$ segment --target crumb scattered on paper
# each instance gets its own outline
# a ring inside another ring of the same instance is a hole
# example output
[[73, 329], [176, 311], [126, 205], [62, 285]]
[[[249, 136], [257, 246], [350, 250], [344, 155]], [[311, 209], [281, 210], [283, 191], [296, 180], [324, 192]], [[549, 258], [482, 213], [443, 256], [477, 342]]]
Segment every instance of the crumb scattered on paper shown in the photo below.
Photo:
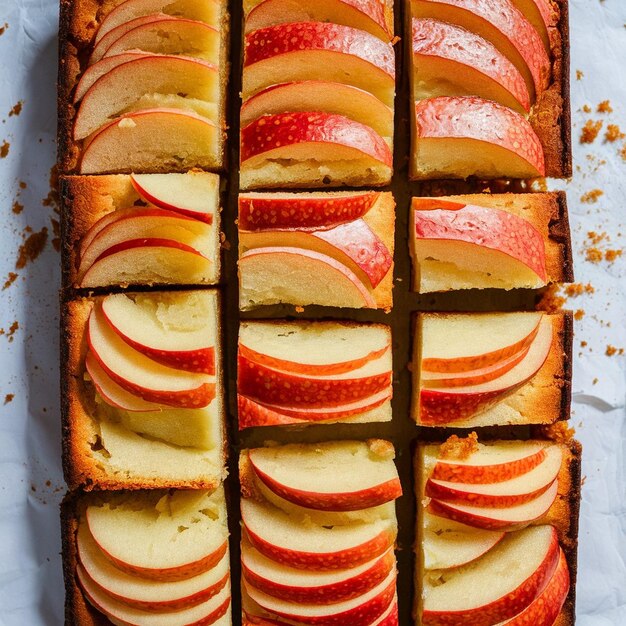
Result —
[[576, 80], [577, 80], [581, 81], [584, 76], [584, 74], [582, 70], [577, 69], [576, 72]]
[[43, 250], [47, 241], [48, 235], [48, 231], [47, 227], [43, 227], [40, 232], [32, 232], [25, 240], [18, 250], [18, 257], [15, 266], [17, 270], [22, 269], [30, 262], [36, 260]]
[[606, 130], [604, 135], [605, 141], [612, 143], [621, 139], [622, 139], [626, 136], [620, 129], [619, 125], [615, 124], [609, 124]]
[[609, 100], [605, 100], [601, 102], [600, 102], [597, 107], [597, 112], [600, 113], [612, 113], [613, 111]]
[[596, 203], [599, 197], [605, 193], [599, 189], [593, 189], [583, 194], [580, 198], [580, 201], [584, 203]]
[[8, 339], [9, 343], [13, 342], [15, 333], [19, 330], [19, 323], [16, 319], [11, 325], [8, 330], [3, 329], [5, 328], [0, 328], [0, 336], [4, 335]]
[[9, 155], [10, 144], [5, 140], [0, 146], [0, 158], [5, 158]]
[[23, 102], [24, 101], [20, 100], [13, 106], [9, 113], [9, 117], [15, 116], [19, 116], [22, 110], [23, 106]]
[[589, 144], [594, 142], [598, 135], [603, 125], [603, 121], [599, 120], [594, 122], [593, 120], [588, 120], [583, 127], [580, 138], [580, 143], [583, 144], [587, 143]]
[[14, 398], [14, 394], [10, 393], [5, 395], [4, 404], [5, 405], [9, 404]]

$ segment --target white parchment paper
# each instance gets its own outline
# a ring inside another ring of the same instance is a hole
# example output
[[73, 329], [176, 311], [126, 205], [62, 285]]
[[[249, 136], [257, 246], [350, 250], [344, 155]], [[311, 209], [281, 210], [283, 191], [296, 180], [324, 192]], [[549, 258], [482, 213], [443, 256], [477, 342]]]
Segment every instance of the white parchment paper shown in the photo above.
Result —
[[[0, 626], [60, 625], [64, 622], [58, 507], [64, 491], [61, 468], [58, 374], [58, 289], [60, 281], [60, 258], [53, 245], [55, 211], [41, 202], [48, 196], [50, 171], [54, 158], [57, 11], [57, 0], [0, 0], [0, 52], [0, 289], [12, 271], [19, 275], [13, 284], [0, 292], [0, 539]], [[567, 186], [578, 282], [592, 285], [595, 291], [569, 300], [568, 307], [585, 311], [582, 320], [576, 322], [573, 423], [584, 446], [584, 484], [581, 517], [577, 615], [580, 626], [626, 626], [626, 421], [625, 416], [626, 356], [606, 355], [607, 347], [626, 348], [626, 253], [612, 262], [591, 263], [585, 260], [589, 231], [609, 235], [596, 246], [602, 250], [622, 250], [626, 233], [626, 145], [623, 139], [613, 143], [602, 140], [608, 124], [618, 124], [626, 133], [626, 0], [571, 0], [572, 95], [576, 174]], [[38, 258], [16, 271], [15, 266], [24, 238], [41, 231], [47, 227], [47, 244]], [[593, 144], [579, 145], [580, 130], [588, 119], [604, 121], [602, 130]], [[580, 202], [581, 195], [597, 188], [603, 192], [594, 203]], [[610, 100], [613, 113], [596, 113], [599, 101]], [[23, 101], [21, 114], [8, 115], [18, 101]], [[21, 212], [13, 212], [15, 202], [24, 207]]]

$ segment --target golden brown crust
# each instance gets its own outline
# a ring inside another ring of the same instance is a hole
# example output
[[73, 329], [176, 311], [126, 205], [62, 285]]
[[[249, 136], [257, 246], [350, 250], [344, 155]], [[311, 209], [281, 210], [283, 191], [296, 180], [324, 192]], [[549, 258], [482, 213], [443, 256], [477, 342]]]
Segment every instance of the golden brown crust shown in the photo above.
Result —
[[[77, 142], [73, 140], [73, 127], [77, 109], [73, 103], [75, 88], [81, 75], [87, 67], [95, 36], [104, 17], [124, 0], [60, 0], [59, 41], [59, 59], [57, 85], [57, 113], [58, 117], [57, 138], [57, 161], [59, 172], [65, 174], [79, 173], [83, 141]], [[227, 86], [230, 69], [229, 61], [230, 17], [228, 11], [227, 2], [221, 2], [222, 13], [220, 19], [221, 48], [220, 53], [220, 102], [219, 125], [222, 130], [219, 134], [217, 163], [208, 169], [220, 171], [224, 168], [226, 155], [225, 145], [226, 135], [226, 106]], [[156, 164], [148, 171], [168, 173], [175, 171], [186, 171], [187, 167], [177, 168], [171, 164]]]
[[[63, 465], [65, 478], [70, 490], [81, 489], [86, 491], [101, 490], [160, 488], [170, 488], [215, 489], [225, 477], [225, 467], [228, 448], [223, 403], [219, 417], [223, 445], [221, 450], [219, 466], [212, 475], [208, 473], [205, 466], [199, 466], [193, 478], [174, 478], [136, 475], [129, 471], [114, 471], [100, 459], [96, 458], [93, 453], [103, 448], [99, 424], [96, 414], [94, 394], [90, 384], [84, 380], [84, 363], [87, 347], [85, 328], [93, 305], [103, 297], [85, 297], [62, 303], [61, 322], [61, 398]], [[223, 367], [218, 369], [218, 390], [224, 390]], [[218, 327], [216, 337], [222, 337], [221, 324], [220, 301], [218, 296]]]

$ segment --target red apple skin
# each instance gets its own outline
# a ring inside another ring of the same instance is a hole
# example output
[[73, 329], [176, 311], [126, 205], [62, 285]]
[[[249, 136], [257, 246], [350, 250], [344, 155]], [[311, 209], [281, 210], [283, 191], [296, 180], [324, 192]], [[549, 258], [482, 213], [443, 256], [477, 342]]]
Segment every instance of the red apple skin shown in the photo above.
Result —
[[466, 65], [495, 81], [517, 101], [522, 112], [530, 111], [530, 97], [524, 79], [515, 66], [490, 43], [478, 35], [455, 25], [432, 19], [413, 18], [412, 23], [413, 51], [415, 65], [419, 67], [420, 57], [440, 57], [456, 64]]
[[539, 465], [546, 457], [546, 450], [542, 449], [528, 456], [505, 463], [480, 466], [472, 466], [457, 464], [450, 462], [437, 462], [433, 470], [432, 477], [436, 479], [452, 482], [462, 482], [476, 484], [488, 484], [510, 480], [530, 471]]
[[382, 391], [391, 384], [391, 371], [362, 378], [340, 380], [312, 379], [273, 370], [251, 361], [240, 355], [238, 359], [238, 392], [255, 400], [270, 404], [278, 404], [296, 407], [313, 407], [336, 406], [357, 401]]
[[266, 473], [260, 470], [254, 461], [254, 450], [250, 450], [249, 455], [250, 462], [257, 477], [275, 494], [292, 503], [300, 506], [316, 510], [331, 511], [357, 511], [366, 508], [378, 506], [398, 498], [402, 495], [402, 489], [399, 478], [387, 481], [369, 488], [349, 493], [319, 493], [290, 488], [283, 485]]
[[412, 206], [414, 210], [415, 236], [419, 239], [429, 239], [462, 241], [502, 252], [526, 265], [544, 281], [547, 281], [545, 257], [545, 247], [542, 235], [530, 222], [506, 211], [473, 205], [462, 205], [457, 208], [439, 208], [423, 210], [419, 198], [414, 198]]
[[352, 221], [362, 217], [372, 208], [380, 196], [380, 192], [362, 192], [354, 195], [336, 196], [331, 195], [309, 196], [274, 197], [270, 194], [250, 196], [239, 195], [239, 209], [238, 224], [240, 229], [251, 231], [276, 229], [330, 227]]
[[565, 555], [561, 548], [557, 568], [544, 589], [532, 603], [523, 611], [503, 624], [507, 626], [554, 626], [569, 592], [570, 584], [570, 576]]
[[510, 593], [486, 605], [461, 611], [452, 611], [448, 612], [423, 610], [421, 623], [425, 626], [484, 626], [488, 624], [497, 624], [512, 617], [525, 610], [539, 595], [553, 575], [559, 562], [560, 548], [556, 531], [553, 527], [553, 530], [550, 546], [543, 561], [537, 570]]
[[273, 426], [299, 424], [305, 421], [275, 412], [252, 400], [242, 395], [238, 394], [237, 398], [238, 408], [238, 426], [239, 430], [252, 427]]
[[300, 551], [273, 545], [252, 532], [244, 523], [246, 535], [253, 547], [270, 559], [298, 569], [304, 569], [316, 571], [322, 571], [344, 569], [358, 566], [386, 552], [395, 543], [395, 534], [387, 530], [381, 531], [377, 536], [362, 544], [337, 552], [324, 554]]
[[[390, 167], [392, 166], [392, 152], [383, 138], [367, 126], [341, 115], [316, 112], [300, 112], [264, 116], [249, 124], [241, 130], [241, 150], [240, 159], [242, 164], [253, 157], [299, 143], [342, 145], [346, 148], [359, 151], [365, 155]], [[311, 146], [312, 158], [315, 158], [315, 147]]]
[[364, 31], [346, 26], [324, 22], [299, 22], [301, 23], [281, 24], [256, 30], [246, 36], [244, 46], [244, 67], [254, 64], [277, 55], [304, 50], [324, 50], [357, 56], [382, 70], [395, 80], [395, 58], [393, 46]]
[[159, 238], [140, 238], [122, 242], [111, 247], [101, 254], [94, 263], [99, 261], [118, 252], [134, 248], [148, 246], [155, 246], [169, 248], [173, 248], [194, 254], [199, 256], [203, 256], [200, 252], [185, 244], [174, 240]]
[[500, 146], [514, 153], [529, 163], [536, 171], [538, 176], [545, 176], [545, 164], [542, 144], [530, 124], [524, 117], [510, 109], [494, 102], [475, 97], [440, 97], [423, 100], [416, 104], [415, 109], [418, 138], [456, 138], [460, 139], [467, 138]]
[[315, 587], [298, 587], [282, 584], [266, 579], [247, 568], [243, 560], [241, 566], [243, 575], [252, 586], [269, 595], [286, 601], [303, 604], [329, 604], [349, 600], [365, 593], [384, 581], [395, 566], [395, 554], [390, 550], [384, 554], [367, 570], [358, 575], [336, 583]]

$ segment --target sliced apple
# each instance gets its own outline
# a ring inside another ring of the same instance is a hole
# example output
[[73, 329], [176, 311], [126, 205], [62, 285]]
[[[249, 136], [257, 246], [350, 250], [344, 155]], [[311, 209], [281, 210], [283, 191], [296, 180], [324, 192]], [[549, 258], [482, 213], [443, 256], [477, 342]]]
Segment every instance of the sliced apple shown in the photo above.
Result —
[[[546, 272], [545, 247], [543, 236], [530, 222], [507, 211], [473, 205], [453, 205], [442, 201], [441, 208], [432, 208], [432, 199], [413, 198], [411, 230], [414, 234], [411, 251], [414, 261], [418, 264], [415, 287], [422, 292], [453, 289], [498, 287], [503, 288], [535, 288], [545, 286], [547, 278]], [[425, 203], [428, 208], [421, 208]]]
[[241, 548], [241, 559], [242, 573], [248, 583], [260, 591], [278, 599], [303, 604], [331, 604], [351, 599], [364, 594], [385, 579], [395, 567], [394, 549], [390, 549], [382, 555], [354, 568], [324, 572], [314, 572], [288, 567], [266, 557], [250, 545], [244, 536]]
[[533, 26], [540, 36], [544, 44], [546, 51], [550, 54], [551, 48], [549, 32], [551, 28], [555, 27], [559, 17], [554, 5], [548, 0], [512, 0], [513, 5], [520, 11]]
[[362, 368], [344, 373], [327, 376], [299, 375], [272, 369], [239, 355], [238, 362], [238, 392], [260, 402], [287, 405], [294, 407], [316, 407], [335, 406], [358, 401], [388, 389], [391, 384], [391, 360], [389, 355], [365, 364]]
[[514, 111], [495, 102], [471, 96], [463, 97], [446, 97], [442, 96], [421, 101], [415, 106], [415, 128], [413, 176], [417, 178], [465, 178], [472, 176], [487, 178], [518, 178], [525, 179], [545, 176], [545, 164], [542, 144], [529, 122], [522, 116]]
[[340, 626], [346, 624], [353, 626], [368, 626], [382, 615], [393, 601], [395, 593], [396, 574], [394, 570], [380, 583], [375, 587], [362, 595], [352, 599], [327, 605], [310, 605], [291, 602], [275, 598], [255, 588], [244, 579], [243, 584], [248, 595], [258, 604], [270, 613], [304, 624], [331, 626]]
[[305, 231], [297, 230], [289, 230], [239, 231], [239, 247], [244, 250], [274, 246], [309, 249], [334, 258], [357, 274], [362, 282], [370, 285], [372, 289], [376, 288], [387, 274], [393, 264], [393, 258], [385, 244], [363, 219], [353, 221], [326, 229]]
[[228, 542], [228, 532], [223, 490], [210, 494], [205, 491], [179, 491], [155, 499], [155, 506], [137, 506], [132, 498], [125, 501], [88, 506], [86, 516], [89, 531], [101, 551], [122, 571], [131, 575], [152, 580], [170, 582], [184, 580], [210, 570], [218, 564], [227, 552]]
[[80, 282], [80, 287], [93, 287], [113, 285], [146, 284], [189, 284], [213, 282], [215, 273], [214, 263], [192, 247], [174, 240], [150, 238], [143, 238], [120, 242], [105, 250], [86, 271]]
[[238, 424], [238, 429], [242, 430], [246, 428], [255, 427], [300, 424], [304, 422], [305, 420], [289, 416], [270, 409], [238, 393], [237, 398]]
[[131, 174], [131, 181], [138, 194], [146, 201], [162, 209], [173, 211], [199, 220], [209, 224], [213, 223], [219, 211], [219, 176], [203, 172], [193, 171], [185, 174]]
[[298, 193], [300, 194], [280, 193], [267, 194], [257, 193], [239, 194], [239, 205], [238, 224], [240, 229], [254, 231], [270, 228], [302, 228], [329, 227], [352, 221], [362, 217], [374, 206], [380, 197], [381, 192], [358, 192]]
[[344, 442], [329, 442], [310, 447], [296, 445], [253, 449], [248, 452], [250, 463], [257, 477], [272, 491], [281, 497], [297, 505], [318, 510], [337, 511], [352, 511], [377, 506], [396, 499], [403, 493], [392, 456], [378, 455], [375, 449], [362, 442]]
[[349, 84], [371, 93], [389, 107], [393, 107], [395, 91], [395, 58], [393, 46], [364, 31], [338, 24], [321, 22], [301, 22], [293, 24], [282, 24], [260, 29], [246, 35], [244, 47], [244, 65], [242, 93], [243, 100], [272, 85], [303, 80], [319, 80]]
[[550, 526], [540, 526], [527, 529], [518, 533], [509, 534], [484, 556], [464, 567], [453, 570], [435, 584], [431, 583], [428, 578], [424, 578], [422, 624], [427, 625], [462, 625], [470, 623], [496, 623], [514, 616], [525, 609], [538, 595], [552, 576], [557, 566], [560, 552], [556, 530]]
[[558, 477], [562, 461], [562, 452], [558, 446], [550, 446], [544, 449], [546, 454], [543, 461], [530, 471], [509, 480], [488, 484], [482, 484], [442, 481], [431, 477], [426, 481], [425, 493], [427, 497], [449, 502], [455, 502], [474, 506], [503, 508], [523, 504], [537, 498], [547, 490]]
[[502, 376], [489, 382], [471, 386], [442, 389], [421, 388], [420, 393], [420, 423], [429, 424], [445, 424], [468, 418], [485, 410], [515, 391], [532, 379], [543, 366], [550, 352], [553, 341], [552, 320], [548, 317], [543, 317], [537, 335], [524, 359]]
[[537, 335], [543, 316], [542, 312], [522, 312], [501, 314], [430, 314], [421, 317], [421, 369], [431, 372], [449, 373], [470, 371], [499, 363], [531, 345]]
[[569, 592], [570, 582], [570, 577], [566, 557], [561, 548], [557, 568], [541, 593], [519, 614], [500, 625], [515, 626], [552, 626], [557, 623], [558, 617]]
[[214, 0], [124, 0], [110, 11], [103, 19], [96, 33], [95, 41], [98, 42], [111, 30], [138, 17], [160, 13], [170, 16], [177, 16], [202, 21], [214, 26], [218, 25], [220, 17], [220, 4]]
[[156, 305], [149, 299], [139, 297], [134, 300], [123, 294], [107, 295], [102, 302], [102, 313], [113, 330], [131, 347], [161, 364], [187, 371], [204, 373], [214, 375], [216, 370], [214, 345], [217, 320], [214, 306], [197, 294], [195, 300], [189, 299], [178, 304], [174, 301], [163, 307]]
[[448, 502], [434, 499], [430, 501], [428, 509], [432, 514], [447, 518], [467, 525], [488, 530], [504, 530], [508, 532], [521, 529], [544, 517], [555, 501], [558, 490], [558, 480], [555, 480], [549, 488], [536, 498], [522, 504], [501, 508], [474, 506]]
[[317, 571], [340, 570], [358, 566], [386, 552], [394, 543], [397, 531], [394, 520], [377, 520], [371, 523], [360, 523], [343, 526], [325, 527], [312, 524], [291, 517], [275, 507], [245, 498], [241, 502], [241, 513], [246, 535], [253, 547], [270, 559], [295, 568]]
[[436, 532], [425, 528], [422, 543], [423, 565], [426, 570], [447, 570], [464, 566], [480, 558], [497, 545], [505, 536], [505, 532], [473, 529], [469, 532], [453, 530], [445, 530]]
[[391, 349], [391, 337], [388, 327], [372, 324], [355, 324], [300, 322], [241, 322], [239, 330], [239, 353], [246, 358], [272, 368], [296, 374], [329, 375], [341, 374], [358, 369], [370, 362], [380, 358]]
[[108, 324], [100, 308], [95, 307], [89, 317], [87, 338], [90, 349], [101, 367], [118, 385], [147, 401], [182, 408], [196, 408], [206, 406], [214, 399], [216, 393], [215, 378], [206, 374], [200, 374], [193, 372], [186, 372], [159, 364], [126, 344]]
[[[153, 53], [181, 55], [200, 58], [218, 66], [220, 60], [220, 35], [217, 29], [201, 21], [170, 17], [163, 19], [163, 16], [152, 16], [152, 20], [138, 25], [124, 33], [106, 48], [103, 57], [120, 54], [128, 50], [140, 50]], [[115, 29], [100, 41], [100, 45], [118, 29]]]
[[454, 25], [436, 20], [414, 18], [412, 22], [413, 90], [415, 101], [440, 96], [458, 96], [475, 95], [488, 100], [493, 100], [522, 114], [526, 114], [530, 109], [530, 98], [524, 78], [515, 66], [492, 44], [479, 35]]
[[168, 94], [185, 94], [186, 97], [215, 102], [220, 99], [220, 81], [217, 66], [199, 59], [172, 55], [154, 55], [144, 56], [138, 55], [136, 59], [118, 65], [99, 78], [86, 92], [80, 103], [74, 124], [73, 136], [75, 140], [84, 139], [105, 125], [114, 117], [119, 115], [134, 102], [138, 100], [145, 94], [153, 93]]
[[411, 0], [412, 16], [423, 18], [431, 18], [458, 25], [469, 31], [474, 32], [490, 42], [516, 66], [526, 82], [533, 103], [547, 87], [551, 71], [550, 60], [539, 35], [533, 26], [515, 6], [507, 0]]
[[272, 85], [246, 100], [240, 110], [242, 128], [262, 116], [291, 112], [301, 112], [322, 111], [326, 113], [339, 114], [370, 127], [391, 145], [394, 132], [393, 123], [393, 110], [369, 92], [347, 84], [317, 80], [305, 80], [301, 81]]
[[304, 306], [311, 304], [352, 308], [376, 308], [376, 303], [369, 291], [353, 272], [333, 258], [311, 251], [295, 248], [268, 247], [253, 249], [242, 254], [239, 259], [240, 297], [240, 308], [244, 310], [261, 305], [284, 303]]
[[274, 186], [279, 182], [283, 187], [293, 183], [318, 186], [326, 180], [331, 184], [345, 183], [345, 177], [350, 175], [344, 171], [346, 163], [350, 163], [355, 170], [361, 168], [366, 171], [350, 174], [357, 177], [376, 177], [372, 184], [382, 184], [390, 178], [392, 169], [392, 154], [385, 140], [369, 127], [341, 115], [317, 112], [303, 112], [263, 116], [241, 129], [241, 149], [240, 153], [242, 184], [243, 188], [252, 188], [266, 183], [261, 183], [276, 165], [276, 161], [284, 161], [282, 178], [272, 180]]
[[218, 145], [220, 137], [217, 127], [212, 121], [193, 112], [180, 109], [165, 109], [159, 108], [138, 111], [125, 114], [102, 127], [88, 141], [84, 150], [80, 165], [80, 174], [114, 173], [138, 171], [154, 171], [154, 163], [160, 163], [160, 167], [172, 171], [184, 171], [193, 167], [216, 167], [219, 163]]
[[257, 3], [247, 14], [245, 22], [245, 32], [249, 33], [255, 30], [283, 23], [312, 22], [326, 22], [348, 26], [368, 32], [386, 42], [390, 41], [393, 36], [393, 11], [389, 3], [378, 0], [319, 0], [314, 4], [301, 0], [266, 0]]
[[77, 536], [77, 547], [80, 564], [91, 583], [101, 591], [113, 599], [126, 605], [143, 611], [175, 611], [192, 607], [206, 601], [221, 591], [229, 580], [229, 558], [226, 552], [217, 565], [202, 574], [174, 582], [155, 581], [127, 574], [115, 567], [109, 559], [105, 557], [90, 534], [87, 525], [83, 523], [79, 525]]
[[148, 611], [130, 607], [112, 598], [95, 585], [89, 578], [80, 564], [76, 570], [79, 584], [84, 592], [89, 603], [111, 620], [113, 624], [124, 626], [195, 626], [225, 623], [219, 619], [226, 615], [230, 606], [230, 589], [228, 585], [224, 586], [218, 594], [200, 604], [186, 609], [161, 612]]
[[490, 444], [478, 444], [478, 450], [470, 455], [467, 459], [452, 459], [438, 458], [433, 468], [432, 477], [438, 480], [462, 483], [483, 484], [488, 484], [508, 481], [530, 472], [546, 459], [546, 446], [533, 442], [499, 442]]

